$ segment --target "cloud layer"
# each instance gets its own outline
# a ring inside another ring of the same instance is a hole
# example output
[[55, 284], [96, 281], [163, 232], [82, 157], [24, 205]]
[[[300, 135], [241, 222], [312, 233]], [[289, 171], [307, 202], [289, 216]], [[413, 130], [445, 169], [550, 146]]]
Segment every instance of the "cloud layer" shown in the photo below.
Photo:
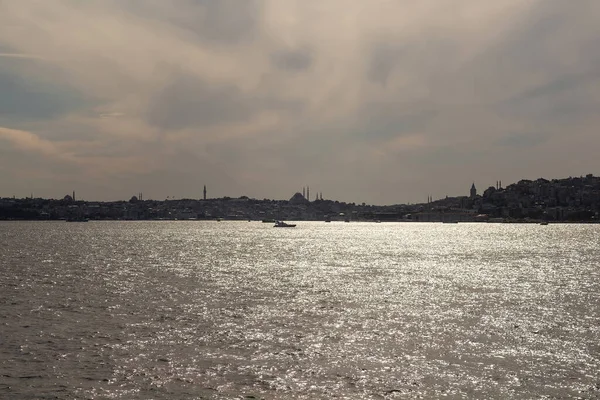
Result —
[[103, 0], [42, 2], [9, 0], [0, 4], [0, 196], [35, 194], [58, 198], [74, 189], [89, 199], [119, 199], [143, 191], [147, 197], [200, 197], [202, 185], [209, 186], [209, 195], [287, 198], [305, 184], [333, 199], [381, 204], [423, 201], [429, 193], [436, 197], [465, 194], [473, 181], [483, 189], [499, 179], [506, 183], [519, 179], [600, 173], [596, 160], [600, 145], [599, 125], [600, 93], [600, 29], [594, 16], [600, 14], [600, 3], [590, 0], [573, 3], [557, 0], [507, 0], [484, 2], [477, 0], [445, 0], [352, 2], [333, 0], [327, 2], [204, 0]]

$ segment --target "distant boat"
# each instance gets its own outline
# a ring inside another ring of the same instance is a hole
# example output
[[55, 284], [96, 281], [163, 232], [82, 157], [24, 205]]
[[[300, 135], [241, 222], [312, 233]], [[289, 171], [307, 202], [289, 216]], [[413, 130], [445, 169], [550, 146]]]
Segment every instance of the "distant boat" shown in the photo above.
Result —
[[273, 219], [264, 219], [263, 218], [262, 223], [274, 223], [277, 222]]
[[282, 221], [276, 221], [274, 227], [296, 227], [296, 224], [288, 224]]
[[546, 225], [550, 224], [546, 221], [544, 221], [539, 224], [541, 225]]

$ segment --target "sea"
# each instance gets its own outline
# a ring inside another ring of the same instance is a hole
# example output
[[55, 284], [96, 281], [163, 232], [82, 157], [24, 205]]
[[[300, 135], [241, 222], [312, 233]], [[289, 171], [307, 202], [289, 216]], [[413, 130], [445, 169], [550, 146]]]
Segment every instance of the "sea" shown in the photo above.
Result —
[[274, 228], [272, 224], [242, 221], [92, 221], [85, 223], [47, 222], [0, 222], [0, 399], [380, 399], [413, 398], [535, 399], [600, 398], [600, 224], [384, 223], [296, 221], [296, 228]]

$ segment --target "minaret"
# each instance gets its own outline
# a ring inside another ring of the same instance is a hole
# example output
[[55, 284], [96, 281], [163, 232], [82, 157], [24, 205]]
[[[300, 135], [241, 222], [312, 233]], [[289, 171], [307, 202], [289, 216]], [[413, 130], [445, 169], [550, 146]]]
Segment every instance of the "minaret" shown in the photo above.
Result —
[[203, 192], [203, 199], [206, 200], [207, 192], [206, 185], [204, 185]]
[[75, 198], [75, 191], [73, 191], [73, 193], [72, 197], [73, 201], [77, 200]]
[[307, 186], [306, 192], [306, 196], [307, 200], [311, 201], [310, 200], [310, 195], [309, 186]]
[[302, 195], [305, 199], [306, 197], [306, 191], [304, 186], [303, 188], [302, 191], [303, 189]]

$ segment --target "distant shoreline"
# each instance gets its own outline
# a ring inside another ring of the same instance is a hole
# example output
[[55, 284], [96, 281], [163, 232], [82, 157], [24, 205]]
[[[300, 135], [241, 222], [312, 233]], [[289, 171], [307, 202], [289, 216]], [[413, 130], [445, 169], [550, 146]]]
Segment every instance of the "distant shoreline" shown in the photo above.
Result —
[[244, 196], [237, 198], [224, 197], [220, 198], [148, 200], [132, 196], [129, 201], [98, 202], [75, 199], [75, 192], [60, 199], [26, 198], [0, 198], [0, 220], [116, 220], [244, 220], [348, 221], [413, 222], [441, 222], [452, 223], [463, 222], [516, 223], [592, 223], [600, 221], [600, 177], [589, 174], [585, 176], [548, 180], [541, 178], [534, 181], [525, 180], [503, 187], [500, 181], [478, 193], [474, 182], [469, 191], [469, 195], [435, 199], [427, 195], [427, 202], [416, 204], [397, 204], [380, 206], [323, 199], [321, 195], [310, 201], [308, 194], [297, 192], [288, 200], [255, 199]]

